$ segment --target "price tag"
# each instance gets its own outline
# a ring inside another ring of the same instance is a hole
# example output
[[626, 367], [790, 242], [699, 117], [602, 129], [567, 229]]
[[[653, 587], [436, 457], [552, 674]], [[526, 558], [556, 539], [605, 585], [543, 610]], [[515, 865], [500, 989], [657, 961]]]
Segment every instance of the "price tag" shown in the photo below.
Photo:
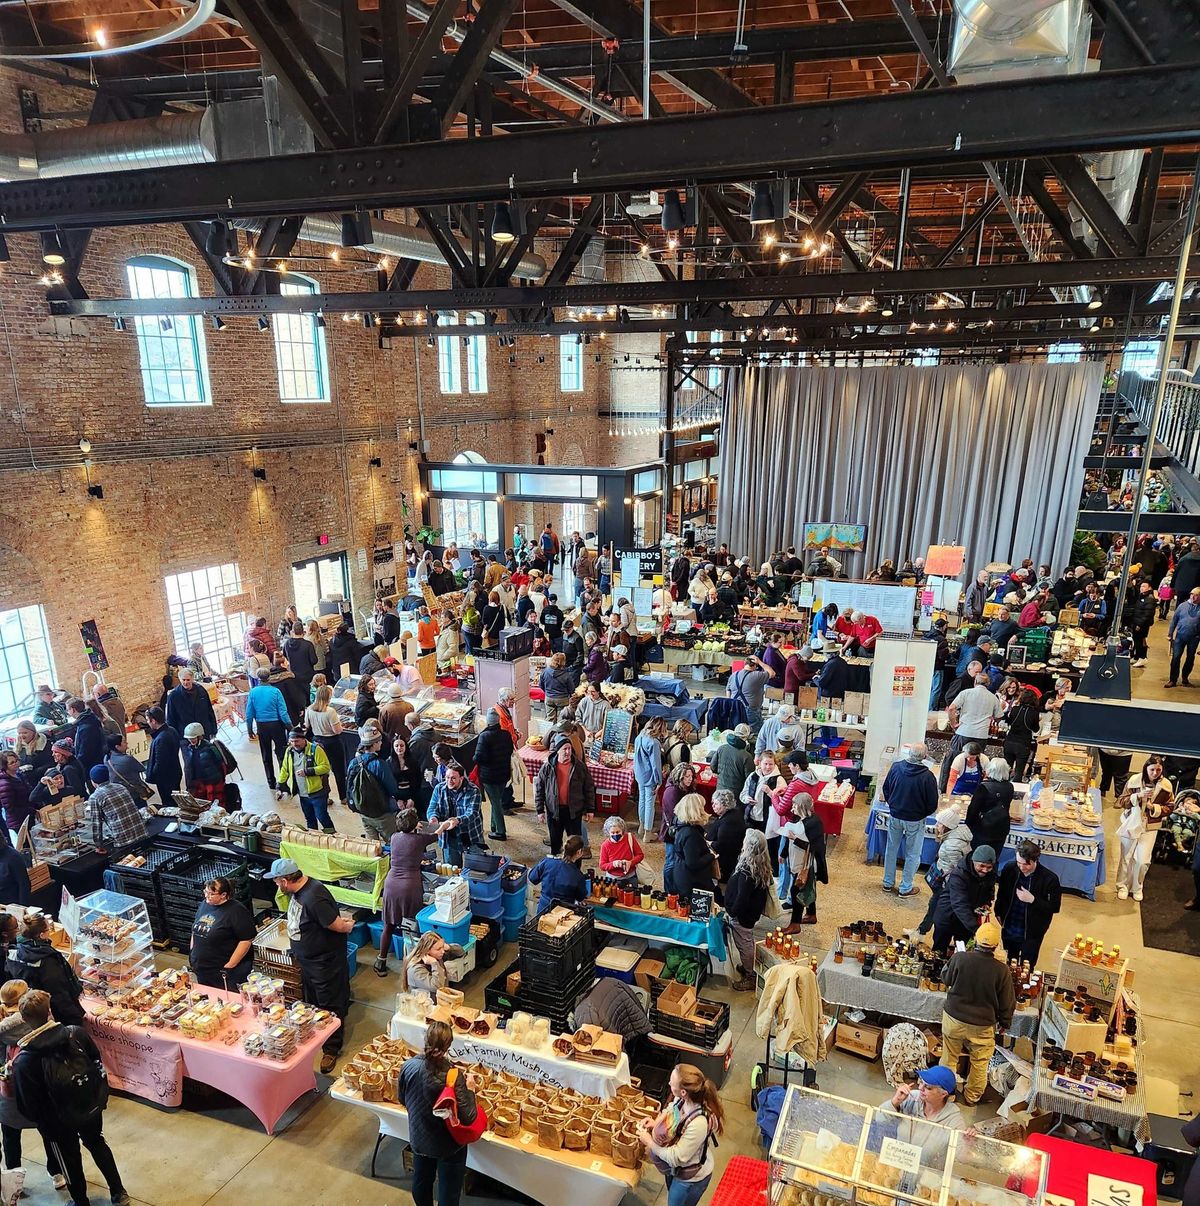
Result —
[[531, 1143], [534, 1137], [532, 1133], [526, 1132], [521, 1137], [520, 1141], [523, 1145], [527, 1145]]
[[600, 1172], [603, 1168], [603, 1161], [596, 1159], [591, 1162], [590, 1167], [593, 1172]]
[[903, 1142], [892, 1138], [885, 1138], [882, 1142], [879, 1157], [880, 1163], [907, 1173], [915, 1174], [920, 1170], [921, 1152], [920, 1146]]
[[1047, 1192], [1044, 1196], [1043, 1201], [1044, 1206], [1076, 1206], [1075, 1199], [1065, 1197]]
[[1088, 1206], [1142, 1206], [1143, 1198], [1143, 1190], [1141, 1186], [1113, 1178], [1089, 1173], [1087, 1201]]

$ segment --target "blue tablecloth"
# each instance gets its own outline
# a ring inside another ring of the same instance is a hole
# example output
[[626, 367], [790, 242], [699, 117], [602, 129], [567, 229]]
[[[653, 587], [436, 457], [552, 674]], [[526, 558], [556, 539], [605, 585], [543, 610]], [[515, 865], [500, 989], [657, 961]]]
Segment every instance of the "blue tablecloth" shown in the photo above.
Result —
[[[1057, 875], [1063, 888], [1079, 892], [1094, 901], [1096, 888], [1105, 883], [1106, 873], [1105, 843], [1103, 833], [1095, 840], [1076, 837], [1064, 837], [1026, 825], [1013, 827], [999, 858], [1001, 868], [1014, 860], [1016, 846], [1027, 838], [1044, 847], [1040, 862]], [[886, 848], [888, 810], [885, 804], [877, 803], [870, 808], [866, 825], [868, 862], [882, 861]], [[922, 849], [921, 865], [931, 864], [936, 858], [938, 844], [934, 836], [934, 822], [929, 820]], [[1081, 851], [1094, 846], [1094, 855], [1089, 859], [1056, 854], [1047, 849], [1057, 843]]]
[[671, 723], [679, 719], [687, 719], [697, 730], [702, 732], [708, 708], [708, 699], [692, 698], [686, 702], [672, 706], [652, 702], [648, 702], [644, 705], [642, 716], [649, 719], [662, 718]]
[[711, 917], [707, 923], [693, 922], [677, 917], [608, 905], [594, 907], [595, 922], [629, 933], [696, 948], [706, 945], [711, 956], [722, 963], [727, 958], [723, 924], [719, 916]]
[[684, 683], [677, 678], [669, 674], [654, 674], [639, 677], [635, 685], [649, 695], [669, 695], [677, 703], [687, 701], [689, 693]]

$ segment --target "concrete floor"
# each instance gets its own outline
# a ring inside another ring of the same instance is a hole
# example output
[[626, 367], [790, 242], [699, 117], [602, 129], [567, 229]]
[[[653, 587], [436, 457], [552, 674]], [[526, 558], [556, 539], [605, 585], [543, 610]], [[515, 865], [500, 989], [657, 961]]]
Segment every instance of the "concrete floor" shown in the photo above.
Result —
[[[107, 1111], [105, 1129], [134, 1200], [152, 1206], [232, 1206], [283, 1194], [290, 1206], [411, 1202], [396, 1143], [385, 1144], [378, 1170], [396, 1180], [369, 1179], [369, 1165], [377, 1131], [371, 1114], [336, 1103], [326, 1095], [329, 1079], [319, 1076], [320, 1090], [302, 1100], [285, 1119], [283, 1132], [268, 1138], [252, 1115], [225, 1099], [191, 1095], [188, 1108], [167, 1112], [115, 1093]], [[1143, 948], [1139, 912], [1156, 904], [1115, 900], [1115, 809], [1106, 813], [1108, 883], [1093, 902], [1068, 895], [1043, 949], [1043, 965], [1056, 963], [1058, 945], [1080, 930], [1121, 946], [1131, 960], [1148, 1025], [1147, 1064], [1150, 1110], [1167, 1114], [1195, 1109], [1186, 1095], [1200, 1088], [1200, 979], [1188, 956]], [[804, 935], [813, 953], [823, 956], [842, 917], [875, 916], [887, 922], [890, 933], [916, 923], [928, 903], [922, 896], [906, 902], [880, 891], [880, 870], [863, 864], [865, 810], [861, 801], [847, 816], [846, 833], [831, 844], [831, 886], [822, 889], [820, 924]], [[716, 1153], [717, 1177], [733, 1154], [762, 1155], [749, 1098], [749, 1076], [764, 1047], [753, 1031], [753, 995], [731, 993], [715, 980], [703, 995], [729, 1000], [735, 1040], [733, 1060], [722, 1095], [729, 1127]], [[345, 1050], [349, 1055], [387, 1027], [396, 988], [395, 961], [388, 979], [377, 978], [365, 956], [352, 983], [354, 997]], [[879, 1065], [836, 1051], [820, 1070], [819, 1085], [826, 1091], [877, 1104], [890, 1094]], [[1165, 625], [1156, 627], [1148, 667], [1134, 673], [1134, 695], [1200, 703], [1200, 691], [1163, 692]], [[266, 790], [257, 749], [241, 738], [233, 743], [246, 776], [243, 791], [248, 807], [278, 810], [299, 820], [298, 808], [277, 805]], [[46, 1178], [37, 1136], [26, 1133], [29, 1206], [64, 1202]], [[510, 818], [508, 856], [529, 863], [544, 854], [529, 812]], [[666, 1203], [663, 1180], [651, 1169], [624, 1205]], [[491, 972], [476, 972], [464, 985], [469, 1003], [482, 1004], [482, 989]], [[488, 1202], [503, 1195], [490, 1184], [467, 1196], [467, 1202]], [[333, 809], [338, 829], [356, 832], [345, 809]], [[650, 846], [647, 861], [661, 870], [661, 846]], [[984, 1118], [995, 1110], [989, 1097], [973, 1114]], [[502, 951], [497, 969], [515, 956], [515, 947]], [[107, 1201], [99, 1183], [92, 1200]]]

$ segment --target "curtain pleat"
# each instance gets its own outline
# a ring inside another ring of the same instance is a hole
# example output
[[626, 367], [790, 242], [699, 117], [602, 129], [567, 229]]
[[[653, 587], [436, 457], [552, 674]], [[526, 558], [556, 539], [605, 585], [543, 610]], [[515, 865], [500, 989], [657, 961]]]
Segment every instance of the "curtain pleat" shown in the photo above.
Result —
[[1073, 364], [1036, 363], [875, 368], [798, 368], [753, 365], [728, 372], [722, 425], [718, 504], [718, 538], [759, 563], [778, 548], [800, 544], [805, 522], [863, 523], [867, 525], [866, 552], [846, 566], [857, 576], [886, 558], [922, 557], [930, 544], [965, 544], [968, 573], [992, 560], [1017, 561], [1029, 557], [1061, 569], [1068, 557], [1104, 370], [1100, 362]]

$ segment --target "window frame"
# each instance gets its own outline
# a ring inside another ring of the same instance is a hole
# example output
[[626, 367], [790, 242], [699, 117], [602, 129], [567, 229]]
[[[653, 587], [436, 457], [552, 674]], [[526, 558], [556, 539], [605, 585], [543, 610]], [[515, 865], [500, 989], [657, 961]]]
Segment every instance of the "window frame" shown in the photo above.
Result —
[[582, 392], [584, 388], [584, 375], [582, 345], [579, 341], [581, 337], [573, 334], [560, 334], [559, 339], [559, 388], [561, 393], [573, 393]]
[[[145, 406], [152, 407], [211, 406], [213, 402], [208, 370], [206, 345], [202, 320], [200, 315], [175, 315], [168, 312], [157, 316], [140, 316], [133, 318]], [[125, 262], [125, 276], [131, 299], [168, 301], [172, 298], [192, 298], [198, 296], [195, 270], [190, 264], [167, 256], [149, 254], [134, 256]], [[156, 291], [142, 293], [135, 274], [141, 271], [161, 272], [184, 282], [184, 292], [161, 294]], [[161, 397], [153, 382], [156, 374], [163, 375], [163, 385], [169, 394], [169, 376], [173, 372], [184, 378], [194, 376], [199, 397]], [[190, 349], [191, 368], [182, 368], [182, 353], [176, 353], [180, 367], [170, 368], [161, 352], [170, 345], [187, 345]], [[149, 351], [154, 346], [159, 347], [161, 364], [155, 365]], [[178, 330], [187, 335], [174, 334]]]
[[[473, 394], [484, 394], [488, 392], [488, 352], [486, 335], [474, 335], [465, 337], [466, 367], [466, 392]], [[467, 326], [485, 326], [484, 315], [479, 312], [469, 312], [466, 319]]]
[[[242, 639], [250, 617], [244, 612], [225, 615], [218, 601], [229, 595], [241, 594], [242, 588], [239, 563], [235, 561], [163, 575], [163, 583], [173, 640], [178, 656], [189, 657], [191, 644], [197, 641], [203, 643], [207, 660], [220, 673], [226, 672], [234, 662], [242, 659]], [[178, 585], [188, 579], [192, 597], [186, 600]], [[204, 595], [196, 592], [198, 575], [206, 576]], [[220, 591], [213, 592], [213, 574], [219, 575]], [[189, 626], [187, 610], [190, 606], [196, 613]], [[200, 616], [198, 606], [203, 603], [208, 614]], [[176, 595], [172, 599], [172, 585]]]
[[915, 367], [932, 367], [940, 364], [940, 348], [934, 347], [914, 349], [911, 365]]
[[[328, 355], [324, 328], [314, 313], [281, 313], [274, 316], [272, 331], [277, 373], [277, 384], [281, 403], [288, 405], [327, 404], [332, 402]], [[321, 291], [318, 282], [301, 274], [290, 273], [280, 283], [280, 293], [294, 296], [315, 295]], [[317, 396], [291, 396], [285, 387], [285, 380], [289, 375], [294, 378], [313, 376], [317, 384]], [[312, 365], [297, 369], [294, 363], [286, 369], [280, 352], [294, 347], [306, 348], [312, 359]], [[297, 328], [306, 333], [299, 337], [294, 337]]]
[[[437, 335], [438, 374], [439, 392], [448, 396], [461, 395], [463, 391], [463, 377], [458, 337], [451, 335]], [[440, 327], [458, 325], [459, 316], [457, 311], [439, 312], [435, 324]]]
[[[1162, 340], [1158, 339], [1138, 339], [1128, 341], [1122, 351], [1121, 372], [1133, 372], [1148, 378], [1157, 372]], [[1148, 362], [1152, 356], [1152, 363]]]
[[[28, 717], [36, 702], [36, 688], [43, 683], [54, 684], [58, 682], [43, 604], [37, 603], [0, 610], [0, 700], [6, 689], [12, 700], [12, 707], [6, 710], [0, 703], [0, 725], [7, 727], [7, 723]], [[10, 623], [10, 617], [15, 617], [21, 639], [8, 643], [4, 634]], [[44, 657], [43, 668], [35, 667], [31, 649], [40, 644]], [[24, 668], [14, 672], [12, 652], [20, 649]], [[38, 630], [32, 637], [28, 634], [26, 619], [35, 620]], [[18, 695], [18, 690], [25, 688], [27, 681], [28, 689], [24, 695]]]

